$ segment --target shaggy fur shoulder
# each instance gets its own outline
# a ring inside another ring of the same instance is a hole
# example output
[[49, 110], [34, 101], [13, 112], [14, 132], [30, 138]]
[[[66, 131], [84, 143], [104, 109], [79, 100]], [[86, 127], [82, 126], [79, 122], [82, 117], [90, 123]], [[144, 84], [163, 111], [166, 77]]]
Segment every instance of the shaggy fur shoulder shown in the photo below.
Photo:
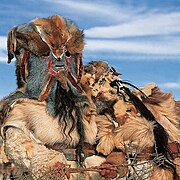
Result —
[[[25, 132], [32, 132], [33, 136], [44, 144], [52, 145], [56, 143], [62, 143], [66, 146], [70, 146], [72, 147], [76, 146], [79, 141], [79, 136], [76, 128], [71, 131], [73, 121], [70, 118], [68, 122], [61, 121], [58, 117], [53, 117], [46, 112], [46, 104], [43, 102], [39, 102], [35, 100], [25, 99], [21, 99], [21, 101], [17, 102], [9, 113], [9, 114], [1, 129], [2, 134], [6, 126], [13, 126], [17, 127], [21, 129]], [[96, 139], [96, 135], [97, 129], [96, 124], [93, 118], [93, 116], [87, 123], [87, 119], [83, 119], [84, 128], [85, 132], [85, 142], [92, 144], [94, 144]]]

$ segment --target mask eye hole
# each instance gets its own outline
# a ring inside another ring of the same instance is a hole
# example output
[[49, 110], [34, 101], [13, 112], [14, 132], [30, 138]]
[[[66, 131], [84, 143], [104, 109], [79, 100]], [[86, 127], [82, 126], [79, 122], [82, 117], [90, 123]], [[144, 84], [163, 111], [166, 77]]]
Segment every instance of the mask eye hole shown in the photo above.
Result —
[[69, 51], [67, 49], [65, 52], [65, 56], [69, 58], [70, 56], [71, 58], [71, 55]]
[[51, 44], [52, 49], [55, 49], [55, 45], [56, 44], [52, 43]]

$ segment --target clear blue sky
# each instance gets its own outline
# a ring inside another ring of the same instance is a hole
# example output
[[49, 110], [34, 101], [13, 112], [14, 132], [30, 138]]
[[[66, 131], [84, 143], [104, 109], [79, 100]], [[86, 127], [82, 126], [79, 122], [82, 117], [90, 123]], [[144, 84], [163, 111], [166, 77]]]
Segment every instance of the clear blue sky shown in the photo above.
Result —
[[129, 80], [137, 86], [141, 87], [151, 82], [155, 82], [163, 91], [170, 92], [174, 94], [175, 99], [180, 100], [180, 0], [174, 0], [101, 0], [54, 0], [1, 0], [0, 5], [0, 99], [16, 89], [15, 63], [7, 64], [7, 59], [6, 42], [7, 32], [13, 27], [27, 22], [37, 17], [46, 17], [57, 14], [63, 16], [76, 22], [80, 29], [84, 29], [86, 46], [84, 51], [83, 58], [84, 64], [92, 60], [104, 60], [123, 74], [121, 78], [125, 80]]

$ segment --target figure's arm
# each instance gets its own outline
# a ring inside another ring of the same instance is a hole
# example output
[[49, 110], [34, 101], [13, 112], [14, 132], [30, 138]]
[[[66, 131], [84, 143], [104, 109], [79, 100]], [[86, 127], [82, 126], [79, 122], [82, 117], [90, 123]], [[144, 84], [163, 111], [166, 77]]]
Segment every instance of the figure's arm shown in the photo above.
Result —
[[[6, 126], [4, 134], [5, 138], [5, 151], [9, 159], [13, 161], [18, 167], [22, 167], [24, 171], [29, 173], [33, 178], [34, 179], [56, 179], [66, 179], [66, 175], [64, 174], [63, 169], [67, 163], [66, 159], [63, 153], [58, 152], [47, 148], [42, 144], [37, 143], [35, 140], [30, 138], [23, 130], [16, 127]], [[58, 167], [58, 172], [57, 174], [55, 170], [56, 166]], [[60, 165], [62, 168], [62, 173], [60, 170]]]

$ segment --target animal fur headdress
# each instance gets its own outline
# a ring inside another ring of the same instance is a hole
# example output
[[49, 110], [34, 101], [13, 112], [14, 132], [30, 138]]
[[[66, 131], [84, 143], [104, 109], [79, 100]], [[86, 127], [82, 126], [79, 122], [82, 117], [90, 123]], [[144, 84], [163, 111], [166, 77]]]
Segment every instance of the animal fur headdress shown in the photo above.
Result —
[[10, 63], [12, 58], [17, 54], [20, 48], [23, 48], [33, 53], [34, 54], [39, 56], [46, 55], [51, 51], [49, 50], [55, 51], [53, 50], [59, 51], [62, 45], [66, 45], [67, 48], [70, 53], [82, 53], [83, 47], [84, 49], [83, 31], [79, 30], [75, 24], [75, 23], [71, 21], [60, 16], [51, 16], [53, 17], [45, 18], [37, 18], [30, 22], [16, 27], [10, 30], [8, 34], [7, 46], [8, 52], [8, 62]]

